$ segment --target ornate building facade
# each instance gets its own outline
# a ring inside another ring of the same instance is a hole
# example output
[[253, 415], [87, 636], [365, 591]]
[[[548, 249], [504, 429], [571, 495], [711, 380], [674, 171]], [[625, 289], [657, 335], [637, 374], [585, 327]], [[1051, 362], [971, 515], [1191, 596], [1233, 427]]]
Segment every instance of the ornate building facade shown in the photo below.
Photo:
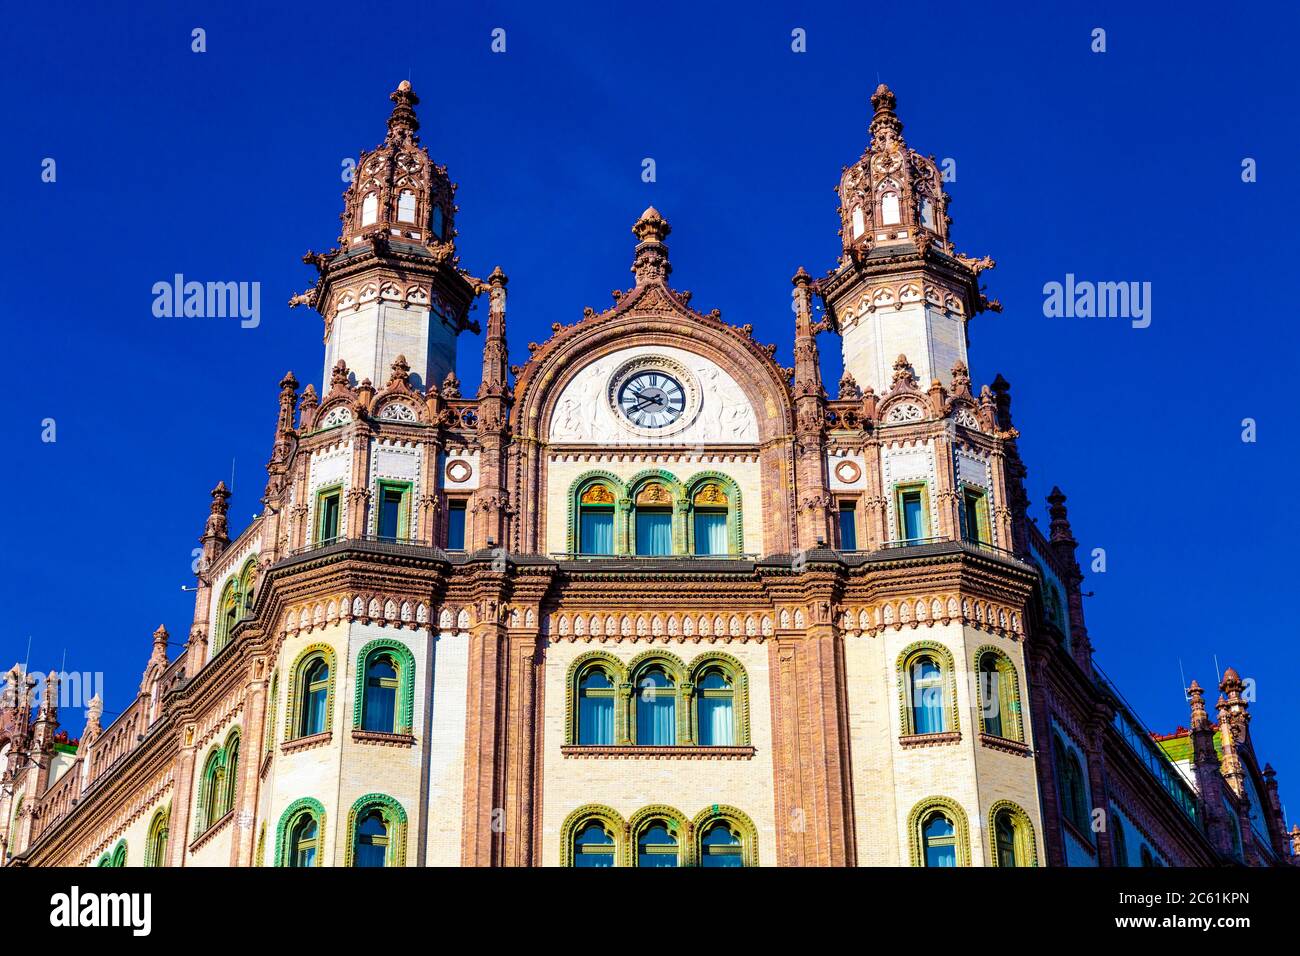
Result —
[[[1216, 724], [1194, 683], [1189, 730], [1153, 739], [1093, 665], [1065, 496], [1053, 491], [1046, 536], [1031, 517], [1006, 380], [975, 387], [967, 363], [967, 322], [989, 308], [979, 276], [994, 263], [958, 253], [949, 236], [948, 200], [935, 161], [907, 148], [890, 90], [875, 91], [869, 145], [839, 182], [842, 256], [823, 278], [793, 274], [793, 363], [670, 284], [669, 223], [651, 207], [633, 225], [632, 286], [529, 348], [525, 365], [507, 364], [507, 275], [473, 276], [458, 260], [455, 186], [419, 143], [416, 93], [401, 83], [383, 143], [359, 157], [336, 249], [305, 255], [318, 279], [293, 301], [323, 316], [325, 353], [322, 388], [283, 377], [260, 516], [232, 538], [225, 485], [213, 489], [186, 649], [169, 660], [167, 629], [157, 629], [137, 697], [105, 728], [95, 699], [77, 741], [58, 730], [58, 677], [9, 673], [0, 716], [0, 836], [7, 865], [294, 866], [1192, 865], [1293, 863], [1300, 830], [1286, 831], [1273, 773], [1253, 753], [1245, 686], [1232, 670], [1223, 675]], [[479, 392], [461, 395], [454, 347], [478, 299], [488, 306]], [[846, 371], [832, 400], [822, 384], [817, 339], [838, 335]]]

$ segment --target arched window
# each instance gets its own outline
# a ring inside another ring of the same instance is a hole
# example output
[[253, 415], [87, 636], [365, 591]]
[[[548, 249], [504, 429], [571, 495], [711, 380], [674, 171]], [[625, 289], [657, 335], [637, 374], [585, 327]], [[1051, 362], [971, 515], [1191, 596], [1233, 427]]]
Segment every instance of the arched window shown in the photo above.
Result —
[[696, 486], [690, 499], [692, 508], [691, 529], [693, 552], [698, 555], [725, 555], [735, 552], [733, 526], [738, 520], [736, 501], [738, 493], [734, 487], [719, 481], [709, 480]]
[[677, 835], [678, 829], [673, 821], [663, 818], [650, 818], [638, 830], [636, 838], [636, 863], [638, 867], [661, 868], [681, 867], [681, 849]]
[[213, 657], [226, 646], [235, 627], [243, 615], [243, 604], [240, 593], [238, 576], [232, 576], [227, 582], [222, 591], [218, 603], [216, 630], [212, 646]]
[[359, 820], [356, 827], [354, 847], [354, 867], [382, 867], [386, 865], [389, 843], [388, 827], [379, 808], [371, 808]]
[[676, 683], [662, 665], [652, 664], [641, 671], [634, 682], [634, 691], [636, 695], [635, 718], [636, 727], [635, 740], [638, 745], [648, 745], [663, 746], [676, 744]]
[[323, 858], [325, 813], [323, 806], [314, 798], [302, 798], [290, 804], [281, 816], [277, 831], [275, 865], [282, 867], [319, 867]]
[[377, 196], [373, 193], [369, 193], [363, 199], [361, 210], [361, 226], [371, 225], [377, 221]]
[[214, 825], [226, 812], [223, 805], [227, 792], [224, 755], [220, 747], [213, 750], [205, 762], [201, 779], [200, 798], [200, 805], [197, 823], [196, 835], [203, 833]]
[[913, 731], [917, 734], [942, 733], [947, 729], [943, 674], [939, 662], [931, 656], [921, 655], [912, 662], [910, 669], [913, 719]]
[[1034, 867], [1038, 865], [1036, 845], [1032, 823], [1028, 815], [1019, 805], [1001, 799], [993, 804], [989, 812], [990, 847], [992, 855], [992, 865], [999, 867]]
[[859, 238], [865, 231], [865, 219], [862, 207], [860, 205], [854, 207], [852, 213], [852, 238]]
[[235, 803], [238, 790], [238, 777], [241, 737], [238, 730], [233, 730], [227, 740], [223, 754], [225, 791], [222, 796], [221, 811], [223, 815], [235, 807]]
[[[304, 648], [299, 654], [289, 672], [289, 684], [286, 694], [286, 707], [285, 740], [331, 732], [333, 727], [335, 658], [333, 649], [327, 644], [317, 643]], [[364, 689], [364, 682], [359, 679], [356, 683], [358, 694], [354, 720], [360, 721], [361, 693]]]
[[1090, 831], [1084, 773], [1077, 754], [1057, 736], [1054, 742], [1054, 754], [1058, 779], [1059, 798], [1062, 814], [1081, 834], [1087, 835]]
[[583, 491], [579, 500], [579, 513], [577, 551], [582, 554], [597, 555], [611, 555], [615, 553], [614, 517], [615, 507], [615, 496], [608, 486], [600, 483], [593, 483]]
[[152, 819], [147, 836], [145, 863], [145, 867], [160, 867], [168, 865], [168, 849], [170, 808], [158, 810]]
[[257, 561], [255, 557], [247, 561], [240, 573], [239, 585], [240, 595], [240, 618], [248, 617], [252, 612], [257, 571]]
[[107, 865], [114, 868], [124, 868], [127, 864], [127, 844], [125, 840], [119, 840], [111, 853], [109, 861]]
[[634, 537], [636, 554], [646, 556], [662, 556], [673, 554], [673, 494], [665, 484], [657, 481], [648, 481], [640, 488], [634, 499]]
[[757, 865], [757, 834], [753, 823], [747, 815], [732, 807], [715, 805], [701, 812], [693, 822], [695, 865], [708, 868], [723, 868], [751, 867]]
[[954, 867], [970, 865], [970, 858], [967, 817], [959, 803], [946, 797], [931, 797], [917, 803], [909, 814], [908, 823], [911, 865], [918, 867]]
[[400, 867], [406, 864], [406, 836], [407, 818], [405, 810], [398, 801], [384, 794], [372, 793], [359, 798], [350, 810], [348, 824], [348, 848], [344, 866], [361, 867]]
[[977, 685], [981, 726], [982, 732], [988, 735], [1010, 740], [1023, 741], [1023, 731], [1017, 678], [1014, 666], [1006, 656], [993, 649], [981, 649], [977, 654]]
[[895, 225], [900, 223], [900, 200], [897, 192], [890, 191], [882, 194], [880, 200], [882, 225]]
[[614, 835], [602, 821], [594, 819], [589, 821], [573, 836], [573, 858], [575, 867], [613, 867], [615, 859], [615, 842]]
[[897, 659], [897, 678], [899, 682], [902, 733], [904, 737], [955, 732], [958, 728], [953, 660], [947, 648], [934, 642], [922, 641], [906, 647]]
[[735, 689], [729, 676], [721, 667], [713, 667], [705, 673], [696, 685], [698, 744], [708, 746], [734, 746], [737, 742], [737, 716], [735, 704]]
[[1119, 867], [1129, 867], [1129, 861], [1127, 849], [1125, 828], [1119, 815], [1112, 810], [1111, 814], [1112, 828], [1112, 844], [1114, 859], [1114, 866]]
[[395, 733], [397, 697], [399, 682], [397, 665], [391, 654], [384, 651], [375, 651], [367, 662], [364, 670], [365, 692], [363, 707], [362, 728], [366, 730], [387, 733]]
[[579, 680], [578, 728], [577, 743], [587, 745], [612, 745], [614, 741], [615, 697], [615, 684], [604, 668], [597, 665], [589, 668]]
[[941, 810], [935, 810], [926, 816], [922, 823], [923, 855], [925, 867], [957, 867], [956, 829], [952, 820]]
[[399, 222], [416, 223], [416, 198], [413, 192], [409, 190], [404, 190], [399, 193], [397, 211], [397, 218]]
[[273, 743], [275, 730], [278, 700], [278, 670], [272, 674], [269, 687], [265, 725], [264, 742], [264, 749], [269, 750]]

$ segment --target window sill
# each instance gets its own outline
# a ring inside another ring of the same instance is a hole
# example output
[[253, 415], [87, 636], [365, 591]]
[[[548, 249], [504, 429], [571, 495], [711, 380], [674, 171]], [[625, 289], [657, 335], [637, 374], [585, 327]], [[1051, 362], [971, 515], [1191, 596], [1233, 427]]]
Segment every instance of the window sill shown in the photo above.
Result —
[[281, 747], [282, 754], [288, 754], [311, 749], [328, 744], [332, 739], [332, 731], [325, 732], [301, 737], [284, 742]]
[[601, 759], [636, 758], [645, 759], [673, 759], [736, 760], [751, 759], [757, 750], [752, 746], [655, 745], [562, 745], [561, 750], [562, 756]]
[[403, 733], [392, 733], [364, 730], [360, 728], [352, 728], [351, 738], [354, 742], [363, 744], [396, 747], [413, 747], [415, 743], [414, 735]]
[[1026, 743], [980, 732], [979, 737], [980, 743], [988, 748], [1019, 756], [1031, 757], [1034, 752]]
[[906, 735], [899, 738], [899, 745], [905, 749], [911, 749], [946, 745], [959, 743], [962, 738], [960, 731], [925, 734]]
[[236, 811], [232, 808], [194, 839], [189, 846], [189, 852], [195, 852], [208, 842], [234, 818]]

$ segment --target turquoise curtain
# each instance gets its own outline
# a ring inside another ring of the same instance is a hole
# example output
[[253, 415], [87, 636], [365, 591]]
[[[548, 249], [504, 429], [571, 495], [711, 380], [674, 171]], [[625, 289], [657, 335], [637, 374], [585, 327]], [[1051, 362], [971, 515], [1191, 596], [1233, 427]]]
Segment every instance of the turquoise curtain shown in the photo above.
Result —
[[695, 511], [694, 518], [695, 552], [701, 555], [717, 555], [729, 553], [727, 537], [727, 513], [723, 511]]
[[641, 555], [670, 555], [672, 551], [672, 514], [668, 511], [637, 511], [636, 518], [636, 554]]
[[579, 540], [579, 552], [583, 554], [610, 555], [614, 553], [614, 530], [612, 510], [606, 509], [599, 510], [583, 508], [580, 517]]

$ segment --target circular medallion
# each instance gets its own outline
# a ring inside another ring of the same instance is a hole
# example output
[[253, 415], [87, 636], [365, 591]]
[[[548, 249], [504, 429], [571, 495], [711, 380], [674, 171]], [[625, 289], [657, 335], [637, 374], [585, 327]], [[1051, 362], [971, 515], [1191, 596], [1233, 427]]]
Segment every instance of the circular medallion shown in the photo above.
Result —
[[458, 459], [447, 463], [445, 471], [447, 477], [449, 481], [457, 483], [462, 483], [468, 480], [472, 474], [472, 467], [466, 460]]
[[848, 460], [842, 460], [835, 467], [834, 472], [837, 478], [844, 484], [852, 484], [858, 481], [861, 476], [861, 470], [855, 462]]
[[607, 397], [616, 416], [623, 426], [640, 435], [659, 437], [679, 431], [693, 421], [699, 409], [699, 389], [694, 377], [681, 363], [662, 356], [640, 356], [622, 364], [609, 379]]

